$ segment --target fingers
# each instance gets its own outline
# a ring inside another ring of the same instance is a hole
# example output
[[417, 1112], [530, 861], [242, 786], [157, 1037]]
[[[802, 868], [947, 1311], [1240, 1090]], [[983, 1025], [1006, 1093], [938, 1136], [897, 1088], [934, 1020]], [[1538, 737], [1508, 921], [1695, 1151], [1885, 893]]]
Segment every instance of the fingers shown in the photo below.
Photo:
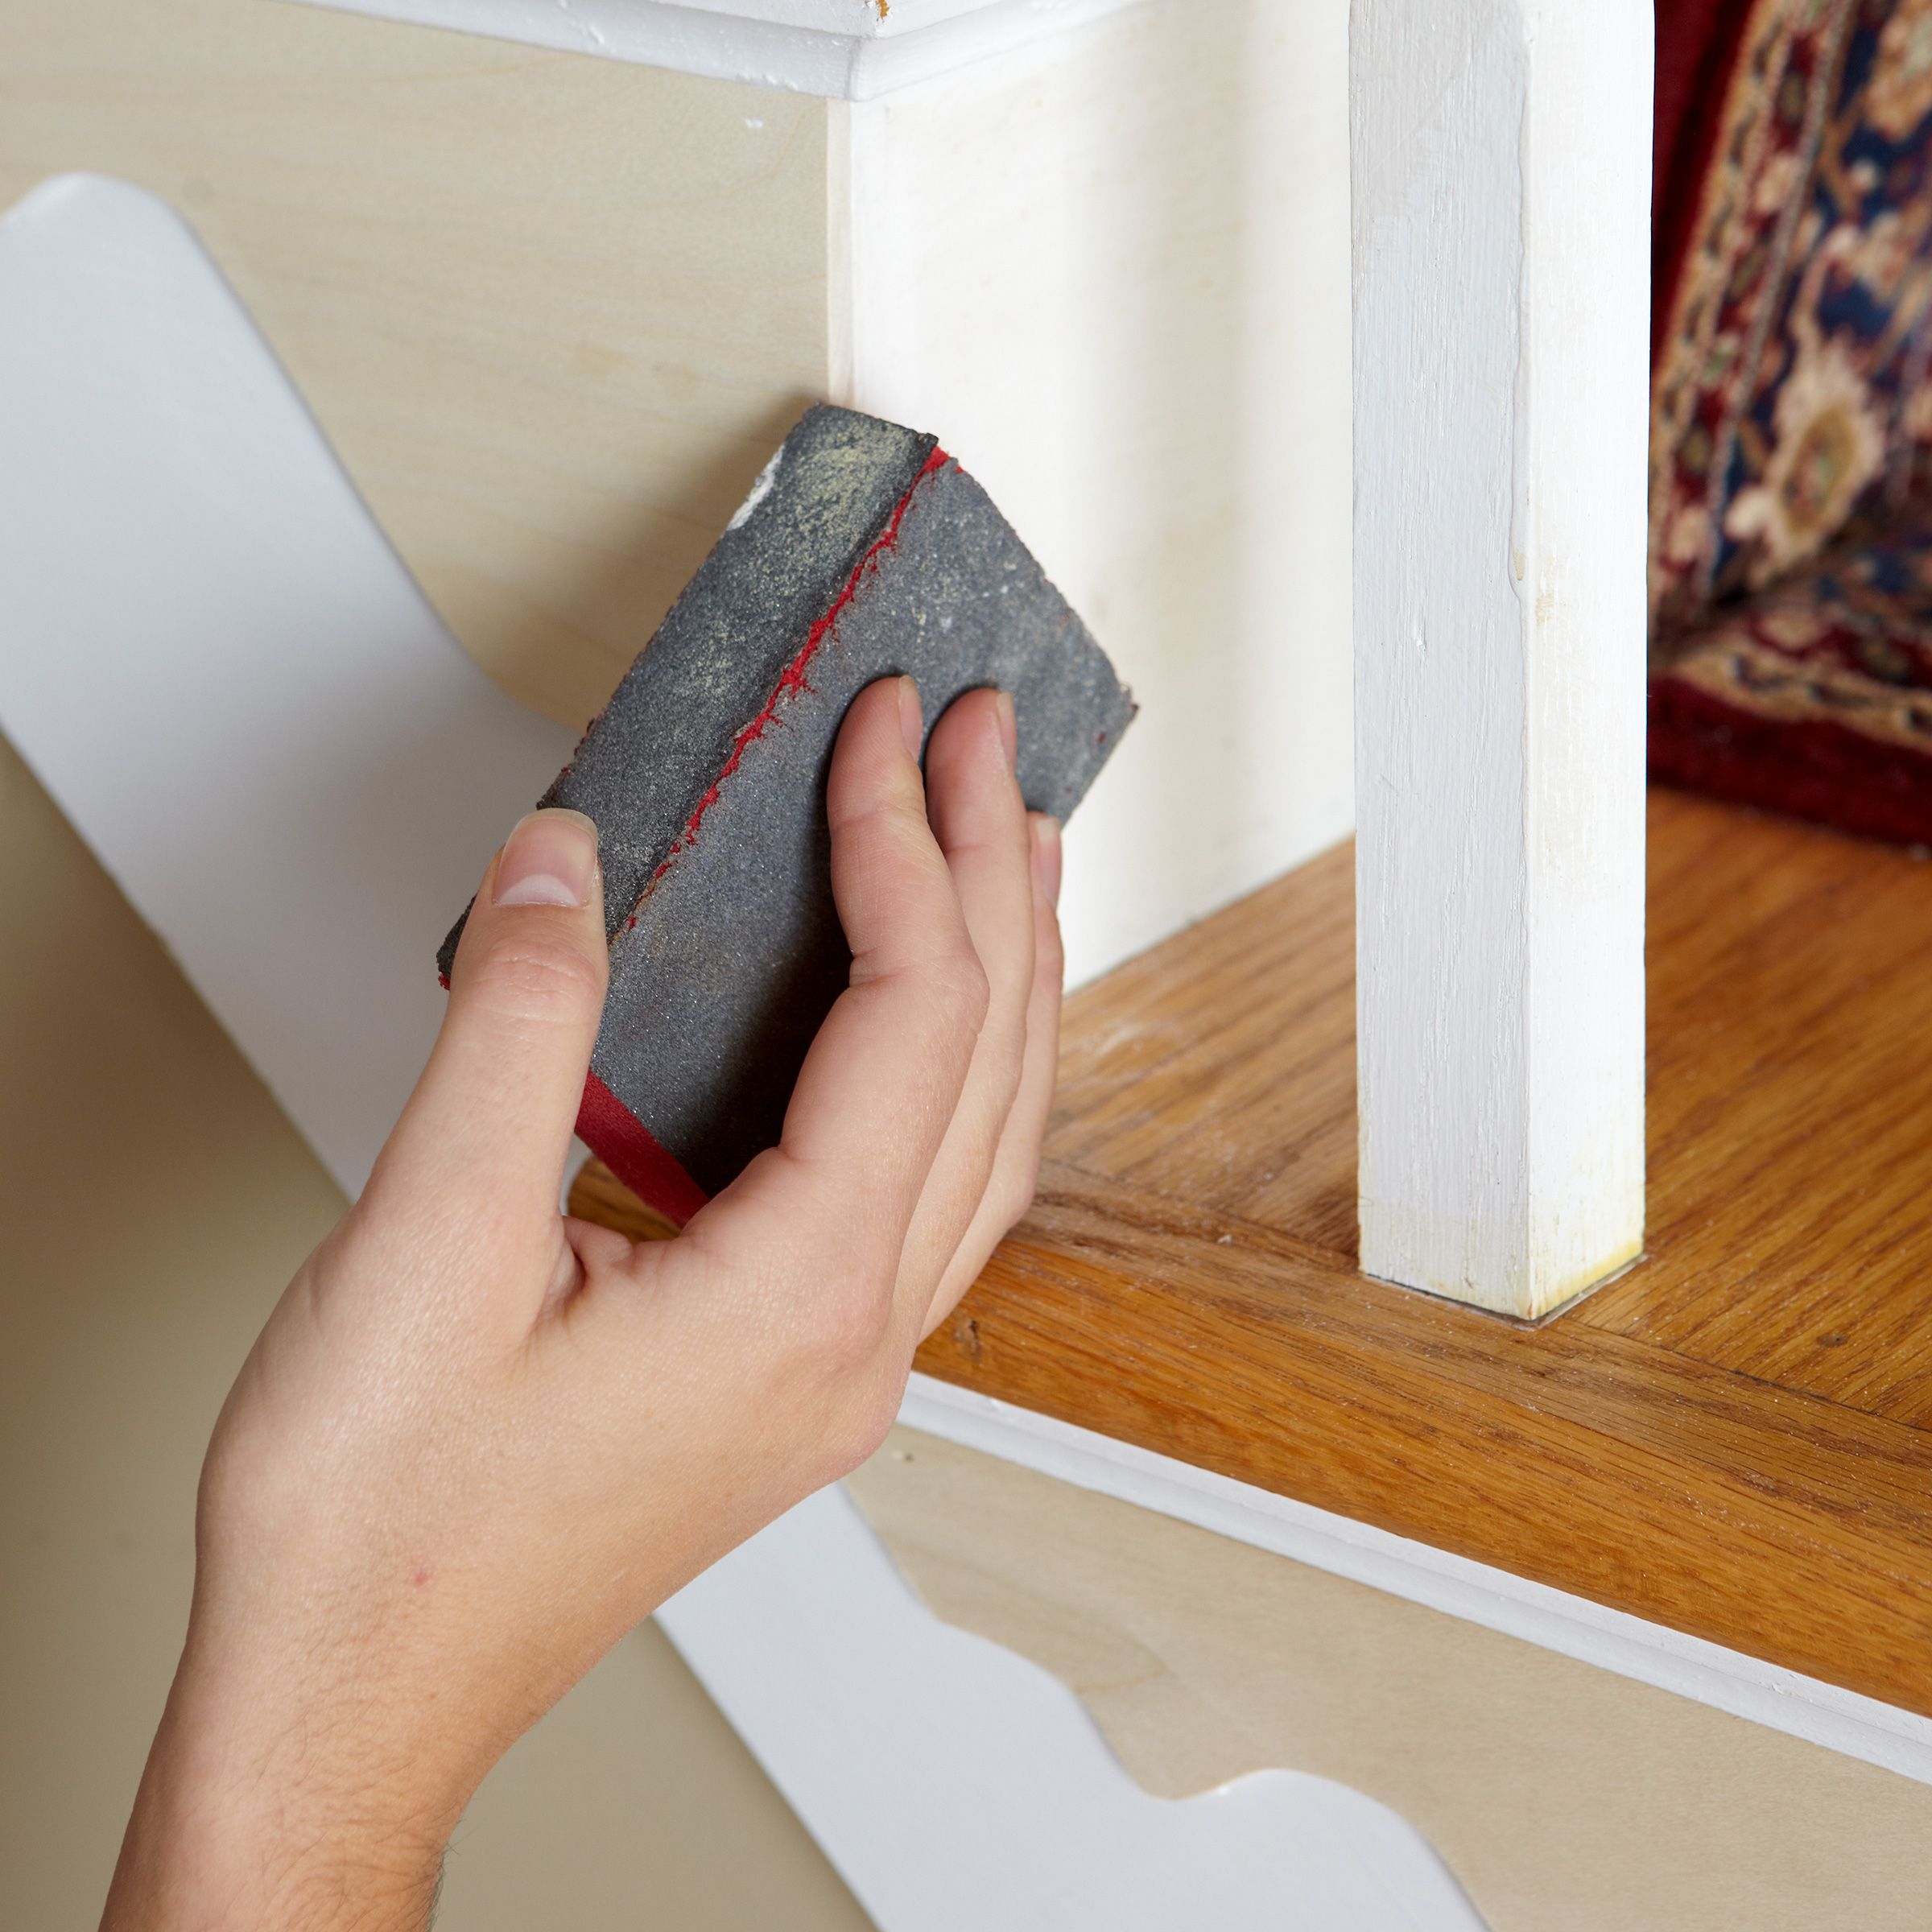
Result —
[[522, 820], [488, 869], [471, 910], [453, 965], [449, 1004], [429, 1062], [380, 1159], [363, 1199], [442, 1203], [496, 1232], [522, 1228], [552, 1243], [560, 1240], [556, 1199], [604, 1001], [608, 965], [595, 826], [577, 812], [551, 809]]
[[979, 1216], [1022, 1077], [1034, 966], [1035, 924], [1027, 817], [1013, 770], [1017, 741], [1012, 701], [1001, 691], [983, 690], [966, 693], [949, 708], [932, 733], [927, 758], [930, 821], [948, 867], [966, 924], [989, 983], [989, 1005], [964, 1092], [913, 1219], [906, 1251], [907, 1274], [920, 1284], [908, 1323], [915, 1334], [964, 1236]]
[[685, 1239], [760, 1267], [813, 1238], [833, 1241], [867, 1290], [890, 1297], [910, 1220], [958, 1104], [988, 1001], [988, 986], [945, 858], [930, 828], [918, 760], [919, 705], [909, 679], [875, 683], [853, 703], [836, 747], [827, 793], [835, 897], [853, 957], [850, 980], [815, 1038], [794, 1090], [778, 1149], [762, 1156], [691, 1224]]
[[1059, 824], [1046, 814], [1033, 814], [1028, 820], [1034, 967], [1026, 1014], [1023, 1062], [1016, 1090], [1003, 1126], [988, 1183], [970, 1225], [942, 1273], [927, 1310], [920, 1335], [929, 1334], [944, 1319], [982, 1270], [1000, 1240], [1025, 1213], [1034, 1196], [1041, 1153], [1057, 1080], [1064, 958], [1056, 913], [1062, 865]]

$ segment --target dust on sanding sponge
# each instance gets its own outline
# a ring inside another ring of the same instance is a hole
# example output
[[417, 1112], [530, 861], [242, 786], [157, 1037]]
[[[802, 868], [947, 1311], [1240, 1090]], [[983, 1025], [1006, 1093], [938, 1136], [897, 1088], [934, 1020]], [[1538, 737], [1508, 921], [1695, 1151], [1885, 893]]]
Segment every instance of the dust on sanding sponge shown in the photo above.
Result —
[[[805, 1051], [847, 980], [850, 960], [832, 898], [824, 792], [836, 733], [852, 698], [877, 678], [906, 672], [919, 683], [927, 727], [965, 690], [996, 685], [1013, 695], [1018, 720], [1018, 778], [1028, 808], [1068, 817], [1136, 710], [1106, 657], [980, 488], [929, 436], [848, 410], [818, 405], [800, 420], [540, 803], [586, 812], [599, 828], [610, 961], [609, 989], [577, 1125], [580, 1135], [628, 1187], [680, 1224], [777, 1138]], [[464, 921], [458, 919], [439, 957], [446, 982]]]

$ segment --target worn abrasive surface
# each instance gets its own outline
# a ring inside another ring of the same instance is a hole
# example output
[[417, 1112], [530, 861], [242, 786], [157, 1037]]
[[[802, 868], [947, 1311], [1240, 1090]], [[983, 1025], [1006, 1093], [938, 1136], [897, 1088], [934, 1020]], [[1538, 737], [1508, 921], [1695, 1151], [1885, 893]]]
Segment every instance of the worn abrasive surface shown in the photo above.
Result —
[[[761, 710], [811, 628], [874, 542], [934, 448], [935, 440], [855, 412], [821, 407], [810, 411], [791, 433], [752, 493], [756, 506], [721, 536], [579, 744], [570, 763], [539, 803], [580, 810], [599, 825], [608, 934], [613, 938], [726, 761], [737, 732]], [[447, 980], [463, 920], [444, 941], [438, 964]]]
[[[599, 824], [611, 940], [611, 984], [592, 1070], [637, 1124], [708, 1194], [726, 1184], [758, 1151], [775, 1142], [799, 1063], [850, 967], [831, 894], [824, 788], [836, 729], [853, 696], [877, 677], [906, 671], [919, 681], [927, 727], [964, 690], [997, 684], [1015, 698], [1020, 786], [1029, 807], [1067, 817], [1131, 721], [1134, 706], [1103, 654], [977, 484], [925, 437], [850, 411], [819, 407], [804, 418], [543, 801], [587, 811]], [[601, 1145], [591, 1142], [621, 1175], [651, 1199], [633, 1147]]]

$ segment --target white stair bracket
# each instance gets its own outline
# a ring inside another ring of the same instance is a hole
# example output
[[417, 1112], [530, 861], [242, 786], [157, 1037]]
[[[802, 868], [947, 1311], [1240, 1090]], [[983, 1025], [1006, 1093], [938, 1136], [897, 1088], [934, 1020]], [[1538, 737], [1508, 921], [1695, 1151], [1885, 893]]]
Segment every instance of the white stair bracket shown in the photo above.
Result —
[[504, 697], [454, 642], [397, 559], [249, 318], [182, 222], [157, 198], [122, 183], [77, 175], [47, 183], [0, 221], [0, 726], [175, 958], [346, 1192], [356, 1193], [425, 1059], [443, 1009], [433, 955], [494, 847], [569, 754], [572, 734]]
[[309, 4], [615, 60], [846, 100], [863, 101], [1023, 46], [1136, 3], [1136, 0], [892, 0], [884, 7], [876, 0], [299, 0]]
[[984, 1932], [988, 1926], [1051, 1927], [1054, 1932], [1168, 1932], [1183, 1925], [1237, 1932], [1480, 1932], [1483, 1922], [1422, 1835], [1386, 1806], [1327, 1780], [1286, 1771], [1258, 1773], [1183, 1802], [1150, 1798], [1125, 1772], [1074, 1692], [1032, 1662], [933, 1617], [898, 1572], [854, 1505], [835, 1488], [803, 1503], [672, 1599], [658, 1614], [674, 1642], [883, 1932]]
[[1354, 251], [1355, 576], [1361, 1263], [1369, 1274], [1521, 1316], [1544, 1313], [1633, 1259], [1642, 1238], [1645, 580], [1651, 10], [1647, 0], [1354, 0], [1350, 57]]

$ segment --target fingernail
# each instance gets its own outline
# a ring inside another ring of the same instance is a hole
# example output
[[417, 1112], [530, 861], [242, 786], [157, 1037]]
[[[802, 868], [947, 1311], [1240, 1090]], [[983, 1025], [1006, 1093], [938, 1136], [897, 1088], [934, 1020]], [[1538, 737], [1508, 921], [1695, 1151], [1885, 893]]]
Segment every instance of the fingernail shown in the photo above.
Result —
[[898, 680], [900, 716], [902, 732], [909, 754], [916, 762], [919, 758], [923, 738], [923, 725], [921, 701], [916, 683], [910, 675], [901, 675]]
[[588, 905], [597, 880], [597, 833], [594, 822], [584, 814], [564, 808], [549, 808], [529, 814], [514, 828], [498, 859], [493, 902], [498, 906], [541, 906], [578, 908]]
[[1036, 813], [1030, 815], [1032, 866], [1036, 881], [1048, 902], [1057, 907], [1060, 890], [1062, 871], [1062, 851], [1059, 822], [1049, 815]]
[[996, 710], [1001, 734], [1009, 766], [1017, 766], [1017, 720], [1013, 702], [1009, 694], [1003, 690], [997, 690], [995, 694]]

